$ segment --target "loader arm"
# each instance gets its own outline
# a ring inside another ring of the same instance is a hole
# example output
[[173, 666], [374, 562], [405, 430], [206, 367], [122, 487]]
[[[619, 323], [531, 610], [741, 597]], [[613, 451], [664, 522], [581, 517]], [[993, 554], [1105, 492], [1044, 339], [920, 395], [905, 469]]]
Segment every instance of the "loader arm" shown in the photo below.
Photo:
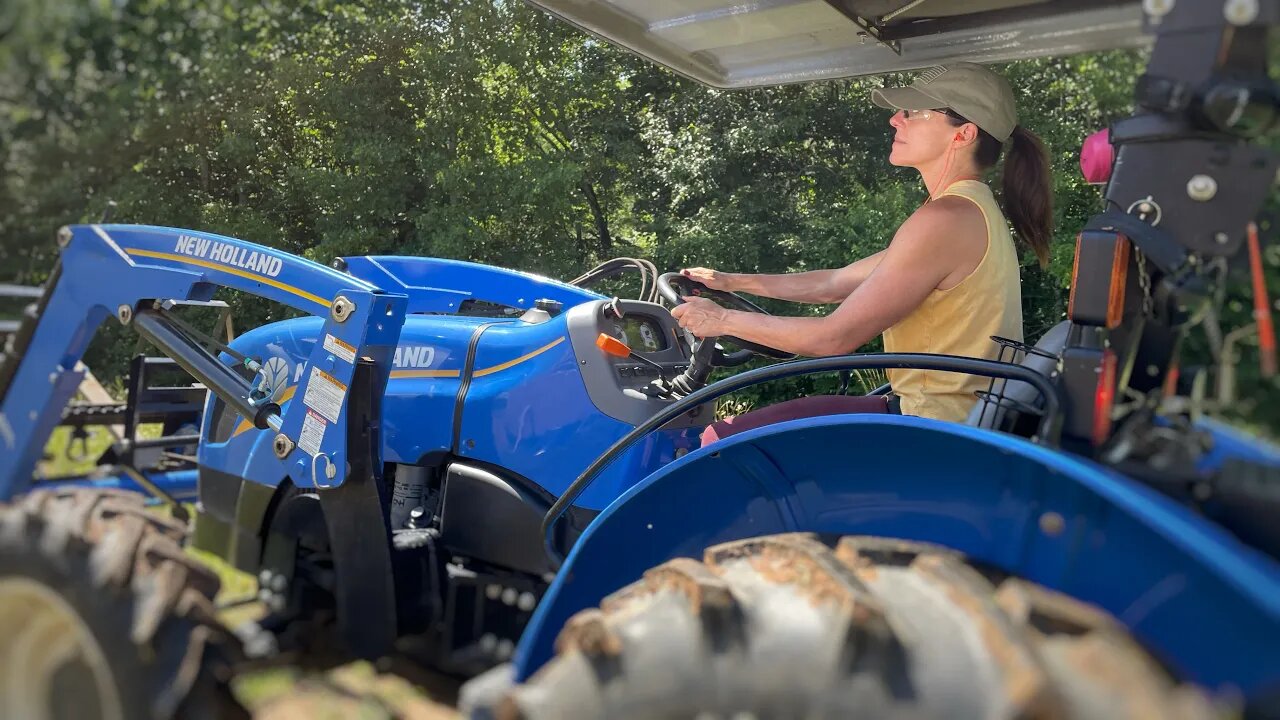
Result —
[[[301, 487], [337, 487], [347, 478], [347, 399], [358, 360], [372, 360], [374, 393], [383, 393], [405, 313], [406, 296], [384, 292], [370, 283], [294, 255], [233, 238], [183, 229], [130, 225], [81, 225], [62, 228], [57, 235], [62, 255], [39, 301], [29, 310], [0, 366], [0, 444], [8, 458], [0, 467], [0, 500], [9, 500], [28, 486], [36, 463], [63, 409], [75, 394], [84, 373], [76, 367], [101, 323], [110, 316], [133, 326], [225, 402], [252, 419], [257, 428], [274, 432], [279, 473]], [[252, 396], [252, 385], [171, 320], [162, 302], [208, 302], [219, 287], [232, 288], [326, 318], [322, 335], [309, 356], [295, 402], [285, 410]]]

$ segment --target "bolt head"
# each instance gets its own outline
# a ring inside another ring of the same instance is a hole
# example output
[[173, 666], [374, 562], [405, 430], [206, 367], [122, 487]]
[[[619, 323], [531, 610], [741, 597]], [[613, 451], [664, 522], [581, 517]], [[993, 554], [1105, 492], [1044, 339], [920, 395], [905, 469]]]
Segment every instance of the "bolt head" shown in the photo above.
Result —
[[1215, 242], [1220, 245], [1227, 245], [1230, 241], [1230, 237], [1227, 233], [1223, 232], [1217, 232], [1214, 236]]
[[294, 450], [294, 444], [284, 433], [278, 433], [273, 440], [273, 450], [278, 459], [284, 459]]
[[337, 474], [337, 469], [335, 465], [331, 462], [326, 465], [325, 475], [327, 480], [332, 480], [336, 478]]
[[1144, 12], [1154, 20], [1158, 20], [1170, 12], [1174, 4], [1174, 0], [1144, 0], [1143, 5]]
[[331, 307], [331, 316], [333, 320], [340, 323], [345, 322], [356, 309], [356, 304], [344, 296], [339, 296], [333, 303]]
[[1062, 515], [1056, 512], [1046, 512], [1039, 518], [1039, 526], [1042, 532], [1051, 537], [1055, 537], [1061, 534], [1065, 528], [1065, 521]]
[[1242, 26], [1250, 24], [1256, 20], [1259, 13], [1259, 5], [1257, 0], [1227, 0], [1223, 8], [1224, 16], [1233, 25]]
[[1188, 196], [1197, 201], [1206, 202], [1210, 200], [1216, 195], [1218, 187], [1215, 179], [1209, 175], [1201, 174], [1197, 174], [1188, 181], [1187, 188]]
[[68, 247], [72, 239], [72, 231], [67, 227], [61, 227], [56, 234], [56, 243], [60, 248], [64, 248]]
[[117, 317], [122, 325], [128, 325], [131, 321], [133, 317], [133, 310], [131, 306], [123, 304], [117, 307]]

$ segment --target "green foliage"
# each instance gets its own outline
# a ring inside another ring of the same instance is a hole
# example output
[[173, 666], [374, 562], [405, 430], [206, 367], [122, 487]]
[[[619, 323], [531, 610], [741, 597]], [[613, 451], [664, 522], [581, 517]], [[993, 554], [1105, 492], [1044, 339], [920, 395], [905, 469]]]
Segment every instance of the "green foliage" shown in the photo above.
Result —
[[[889, 166], [887, 115], [868, 101], [869, 90], [904, 78], [861, 79], [742, 92], [709, 90], [601, 44], [519, 3], [400, 0], [19, 0], [0, 11], [0, 266], [5, 280], [39, 283], [53, 262], [51, 236], [58, 225], [99, 218], [109, 199], [120, 204], [114, 220], [196, 228], [282, 248], [323, 262], [340, 255], [386, 253], [471, 259], [568, 279], [608, 256], [645, 256], [664, 270], [695, 264], [737, 271], [781, 272], [839, 266], [881, 249], [924, 195], [916, 174]], [[1064, 315], [1075, 231], [1100, 205], [1097, 190], [1083, 183], [1076, 163], [1083, 137], [1126, 113], [1142, 59], [1137, 53], [1115, 52], [1012, 64], [1003, 69], [1017, 93], [1022, 121], [1051, 149], [1057, 202], [1052, 264], [1042, 272], [1028, 256], [1023, 277], [1027, 336], [1035, 338]], [[86, 359], [103, 378], [118, 374], [135, 341], [111, 326]], [[760, 404], [782, 395], [834, 388], [834, 378], [802, 380], [745, 394], [743, 402]], [[240, 329], [281, 317], [281, 309], [232, 295]], [[813, 314], [825, 309], [772, 303], [773, 311]], [[1252, 376], [1242, 395], [1257, 397], [1271, 386]], [[1263, 401], [1254, 416], [1272, 423]]]

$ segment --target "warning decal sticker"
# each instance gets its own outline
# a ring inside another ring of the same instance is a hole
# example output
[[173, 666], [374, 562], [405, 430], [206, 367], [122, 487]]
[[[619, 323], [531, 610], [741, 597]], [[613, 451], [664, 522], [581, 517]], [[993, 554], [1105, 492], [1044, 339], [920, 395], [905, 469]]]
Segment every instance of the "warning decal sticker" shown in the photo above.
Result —
[[344, 360], [349, 363], [354, 364], [355, 358], [356, 348], [341, 340], [331, 335], [326, 334], [323, 347], [326, 351]]
[[307, 385], [303, 401], [308, 408], [314, 410], [330, 422], [337, 423], [347, 389], [345, 385], [318, 368], [313, 367]]
[[319, 454], [327, 424], [324, 418], [309, 409], [305, 416], [298, 444], [299, 448], [313, 456]]

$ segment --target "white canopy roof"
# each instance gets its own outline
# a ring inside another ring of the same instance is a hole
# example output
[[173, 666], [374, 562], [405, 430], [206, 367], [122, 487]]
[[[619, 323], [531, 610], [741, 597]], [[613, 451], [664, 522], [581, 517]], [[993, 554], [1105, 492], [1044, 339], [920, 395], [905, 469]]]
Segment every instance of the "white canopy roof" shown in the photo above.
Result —
[[526, 0], [589, 32], [688, 77], [715, 87], [741, 88], [909, 70], [959, 60], [985, 63], [1142, 45], [1150, 41], [1144, 34], [1140, 0]]

